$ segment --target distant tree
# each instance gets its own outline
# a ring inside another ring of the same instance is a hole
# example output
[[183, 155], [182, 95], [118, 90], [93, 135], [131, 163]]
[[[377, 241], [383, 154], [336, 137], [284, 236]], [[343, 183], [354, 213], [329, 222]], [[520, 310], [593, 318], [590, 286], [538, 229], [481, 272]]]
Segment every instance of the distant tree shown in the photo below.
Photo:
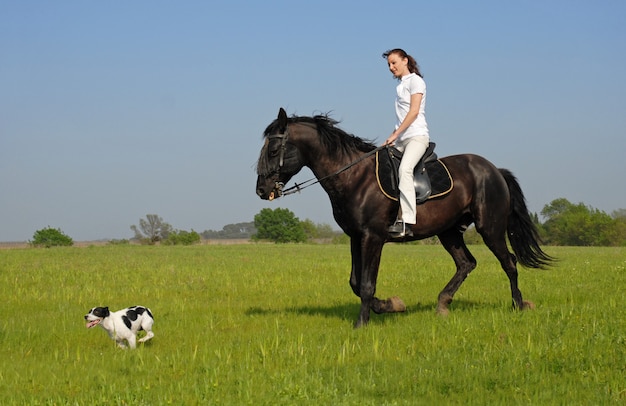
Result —
[[322, 238], [326, 239], [329, 238], [333, 238], [339, 235], [343, 234], [343, 232], [333, 230], [332, 226], [328, 224], [322, 223], [316, 225], [316, 238]]
[[165, 222], [164, 222], [162, 218], [155, 214], [148, 214], [145, 219], [140, 219], [139, 226], [133, 225], [129, 228], [135, 233], [134, 239], [136, 239], [143, 243], [150, 244], [154, 244], [167, 238], [172, 231], [172, 226]]
[[199, 243], [201, 240], [200, 234], [193, 230], [190, 232], [182, 230], [177, 230], [169, 233], [168, 237], [161, 242], [165, 245], [191, 245]]
[[620, 209], [612, 212], [612, 217], [615, 221], [617, 245], [620, 246], [626, 246], [626, 209]]
[[32, 242], [30, 241], [31, 245], [38, 247], [44, 247], [49, 248], [55, 246], [73, 246], [73, 240], [59, 229], [55, 229], [48, 226], [49, 227], [39, 230], [34, 233]]
[[582, 203], [574, 204], [563, 198], [559, 198], [544, 207], [541, 214], [548, 219], [544, 222], [545, 238], [547, 243], [558, 245], [579, 246], [604, 246], [617, 245], [618, 236], [617, 232], [616, 221], [604, 212], [587, 206]]
[[300, 223], [301, 226], [306, 236], [307, 240], [318, 238], [317, 228], [313, 221], [309, 219], [306, 219]]
[[530, 213], [531, 221], [534, 225], [536, 228], [540, 238], [540, 240], [543, 244], [547, 241], [546, 234], [544, 227], [539, 218], [539, 216], [536, 212], [534, 213]]
[[257, 232], [251, 237], [255, 240], [269, 240], [278, 243], [299, 242], [303, 242], [307, 240], [306, 234], [300, 221], [290, 210], [286, 209], [278, 208], [274, 210], [265, 208], [255, 215], [254, 221]]
[[350, 238], [347, 234], [343, 233], [338, 233], [332, 238], [331, 242], [334, 244], [350, 244]]
[[626, 209], [619, 209], [612, 212], [611, 217], [615, 219], [622, 219], [626, 220]]
[[238, 223], [225, 225], [222, 230], [217, 231], [213, 230], [206, 230], [201, 233], [201, 236], [206, 239], [247, 239], [251, 237], [257, 231], [254, 222], [247, 222], [243, 223]]

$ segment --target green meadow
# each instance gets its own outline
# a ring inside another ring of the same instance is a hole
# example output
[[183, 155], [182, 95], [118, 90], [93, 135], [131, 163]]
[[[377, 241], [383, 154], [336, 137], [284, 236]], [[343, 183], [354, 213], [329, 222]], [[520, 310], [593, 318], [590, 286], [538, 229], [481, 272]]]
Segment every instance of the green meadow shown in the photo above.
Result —
[[[508, 281], [494, 257], [482, 246], [471, 247], [479, 263], [458, 292], [448, 317], [435, 316], [436, 296], [453, 274], [454, 263], [441, 246], [389, 244], [385, 247], [378, 282], [377, 297], [399, 296], [407, 303], [407, 313], [375, 316], [366, 328], [353, 330], [360, 304], [348, 285], [350, 262], [348, 245], [241, 244], [182, 247], [112, 246], [0, 250], [0, 404], [5, 405], [249, 405], [419, 405], [442, 404], [477, 405], [577, 405], [626, 403], [626, 248], [545, 247], [547, 252], [560, 260], [551, 270], [520, 269], [520, 285], [525, 299], [535, 302], [534, 311], [512, 311]], [[118, 349], [102, 328], [86, 329], [83, 315], [93, 306], [106, 306], [114, 310], [137, 304], [152, 308], [155, 338], [133, 351]]]

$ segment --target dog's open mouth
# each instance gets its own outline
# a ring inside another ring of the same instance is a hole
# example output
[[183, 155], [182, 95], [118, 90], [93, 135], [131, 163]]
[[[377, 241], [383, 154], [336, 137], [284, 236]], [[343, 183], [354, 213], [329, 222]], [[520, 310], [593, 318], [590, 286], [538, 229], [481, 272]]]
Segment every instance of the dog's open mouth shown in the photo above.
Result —
[[87, 322], [86, 327], [87, 328], [91, 328], [99, 324], [102, 321], [99, 319], [98, 319], [91, 321]]

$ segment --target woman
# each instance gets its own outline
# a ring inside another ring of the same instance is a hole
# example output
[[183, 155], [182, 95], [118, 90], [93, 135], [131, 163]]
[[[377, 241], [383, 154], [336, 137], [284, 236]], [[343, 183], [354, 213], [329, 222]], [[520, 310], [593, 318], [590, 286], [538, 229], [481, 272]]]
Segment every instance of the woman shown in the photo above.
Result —
[[399, 183], [401, 216], [388, 230], [395, 238], [413, 235], [410, 227], [416, 223], [416, 198], [414, 186], [413, 172], [415, 167], [427, 149], [429, 142], [429, 133], [425, 116], [426, 86], [415, 59], [401, 49], [393, 49], [384, 53], [382, 57], [387, 59], [389, 69], [399, 83], [396, 89], [397, 96], [395, 102], [395, 108], [397, 121], [394, 130], [383, 145], [393, 145], [404, 154], [399, 167]]

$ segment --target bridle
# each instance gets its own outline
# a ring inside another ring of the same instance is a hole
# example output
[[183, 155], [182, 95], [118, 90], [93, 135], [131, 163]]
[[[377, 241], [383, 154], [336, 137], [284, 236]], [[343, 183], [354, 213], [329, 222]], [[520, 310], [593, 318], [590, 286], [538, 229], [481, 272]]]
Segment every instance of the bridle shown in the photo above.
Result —
[[285, 153], [288, 134], [286, 129], [285, 132], [281, 134], [276, 134], [268, 136], [268, 142], [273, 139], [280, 139], [279, 163], [278, 168], [269, 173], [267, 176], [268, 177], [272, 176], [275, 183], [274, 189], [277, 192], [277, 196], [274, 196], [274, 192], [271, 192], [270, 196], [270, 200], [272, 200], [276, 197], [280, 197], [285, 194], [283, 191], [284, 183], [279, 181], [280, 175], [280, 171], [284, 164], [284, 157]]
[[273, 174], [278, 173], [282, 167], [284, 163], [284, 157], [286, 149], [286, 146], [288, 134], [288, 133], [286, 129], [285, 133], [272, 135], [268, 136], [268, 140], [276, 139], [280, 139], [281, 141], [280, 149], [279, 164], [278, 169], [271, 173]]
[[288, 129], [286, 129], [284, 133], [267, 136], [268, 140], [277, 139], [281, 140], [279, 155], [279, 163], [278, 168], [269, 173], [268, 177], [273, 175], [275, 183], [275, 191], [277, 192], [277, 196], [273, 196], [273, 192], [270, 199], [271, 200], [274, 198], [293, 194], [321, 182], [322, 181], [335, 176], [347, 170], [381, 150], [389, 147], [387, 144], [376, 148], [359, 157], [359, 158], [336, 171], [319, 179], [313, 178], [307, 180], [299, 184], [297, 183], [293, 186], [284, 190], [283, 191], [284, 183], [279, 181], [280, 175], [280, 171], [284, 164], [284, 158], [288, 135]]

